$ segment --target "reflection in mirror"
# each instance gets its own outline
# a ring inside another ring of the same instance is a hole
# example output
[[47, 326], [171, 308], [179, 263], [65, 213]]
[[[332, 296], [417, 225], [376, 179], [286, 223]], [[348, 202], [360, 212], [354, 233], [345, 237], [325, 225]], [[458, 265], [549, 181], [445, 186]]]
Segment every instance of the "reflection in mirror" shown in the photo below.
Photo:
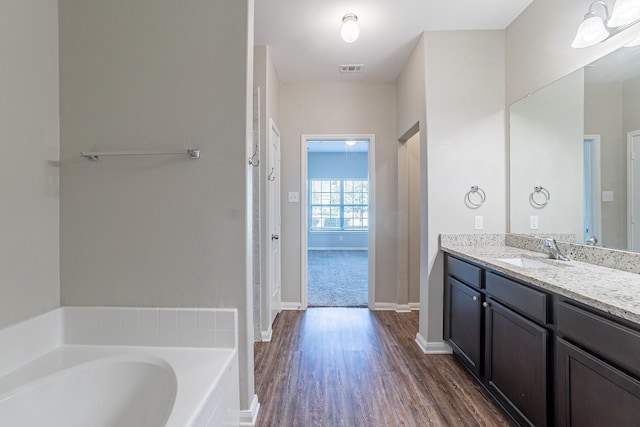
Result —
[[[595, 243], [610, 248], [640, 251], [640, 47], [621, 49], [513, 104], [510, 108], [510, 232], [515, 233], [538, 234], [569, 234], [578, 242]], [[529, 198], [537, 185], [549, 191], [549, 202], [541, 208]]]

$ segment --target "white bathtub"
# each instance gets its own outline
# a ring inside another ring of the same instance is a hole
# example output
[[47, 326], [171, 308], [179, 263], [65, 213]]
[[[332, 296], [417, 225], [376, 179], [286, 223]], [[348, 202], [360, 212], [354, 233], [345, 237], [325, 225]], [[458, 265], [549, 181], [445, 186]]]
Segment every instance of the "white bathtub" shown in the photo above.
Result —
[[0, 426], [103, 427], [143, 427], [228, 426], [237, 425], [238, 410], [237, 405], [237, 358], [235, 349], [63, 345], [7, 375], [0, 379]]

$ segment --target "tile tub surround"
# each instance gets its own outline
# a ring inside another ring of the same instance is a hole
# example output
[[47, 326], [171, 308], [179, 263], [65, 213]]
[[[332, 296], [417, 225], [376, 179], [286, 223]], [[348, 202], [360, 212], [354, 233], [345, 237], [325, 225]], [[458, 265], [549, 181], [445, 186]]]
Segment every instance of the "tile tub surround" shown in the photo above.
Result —
[[[568, 262], [552, 260], [542, 253], [503, 244], [487, 245], [455, 245], [449, 244], [452, 240], [444, 237], [441, 241], [441, 249], [445, 252], [459, 256], [470, 261], [555, 293], [564, 296], [627, 320], [640, 324], [640, 275], [633, 273], [574, 260]], [[522, 256], [535, 259], [549, 264], [550, 268], [522, 268], [497, 260], [497, 258], [520, 257]]]
[[110, 345], [209, 348], [237, 348], [237, 310], [233, 309], [174, 308], [97, 307], [62, 307], [4, 329], [0, 330], [0, 377], [62, 345]]

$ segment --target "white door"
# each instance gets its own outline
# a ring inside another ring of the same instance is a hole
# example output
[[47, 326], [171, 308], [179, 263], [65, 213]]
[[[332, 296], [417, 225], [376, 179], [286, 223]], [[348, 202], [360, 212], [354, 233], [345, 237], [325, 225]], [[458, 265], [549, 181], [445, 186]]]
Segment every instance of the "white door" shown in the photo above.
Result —
[[268, 151], [268, 174], [267, 193], [268, 224], [267, 228], [268, 254], [268, 270], [267, 275], [270, 307], [269, 310], [269, 326], [270, 328], [276, 316], [280, 311], [281, 307], [281, 263], [280, 240], [281, 223], [280, 206], [280, 134], [275, 124], [271, 119], [270, 124], [270, 133]]
[[628, 249], [634, 251], [640, 251], [640, 130], [628, 133], [628, 196], [627, 200], [628, 212]]

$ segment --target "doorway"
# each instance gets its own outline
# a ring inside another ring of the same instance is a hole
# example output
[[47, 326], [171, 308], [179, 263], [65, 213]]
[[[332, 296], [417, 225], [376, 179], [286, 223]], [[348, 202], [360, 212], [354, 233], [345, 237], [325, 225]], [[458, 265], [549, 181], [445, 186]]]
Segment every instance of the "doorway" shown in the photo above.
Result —
[[627, 193], [628, 250], [635, 251], [640, 251], [640, 193], [640, 155], [640, 130], [629, 132], [627, 136], [628, 154]]
[[373, 135], [303, 135], [301, 149], [301, 237], [301, 285], [302, 307], [371, 307], [374, 301], [373, 292], [374, 241], [373, 226], [374, 198], [372, 173], [373, 157]]
[[584, 221], [583, 238], [583, 242], [587, 242], [594, 245], [601, 243], [601, 185], [600, 146], [600, 135], [585, 135], [583, 144], [584, 178], [584, 183], [583, 187], [584, 191], [583, 199], [584, 203], [583, 214]]

